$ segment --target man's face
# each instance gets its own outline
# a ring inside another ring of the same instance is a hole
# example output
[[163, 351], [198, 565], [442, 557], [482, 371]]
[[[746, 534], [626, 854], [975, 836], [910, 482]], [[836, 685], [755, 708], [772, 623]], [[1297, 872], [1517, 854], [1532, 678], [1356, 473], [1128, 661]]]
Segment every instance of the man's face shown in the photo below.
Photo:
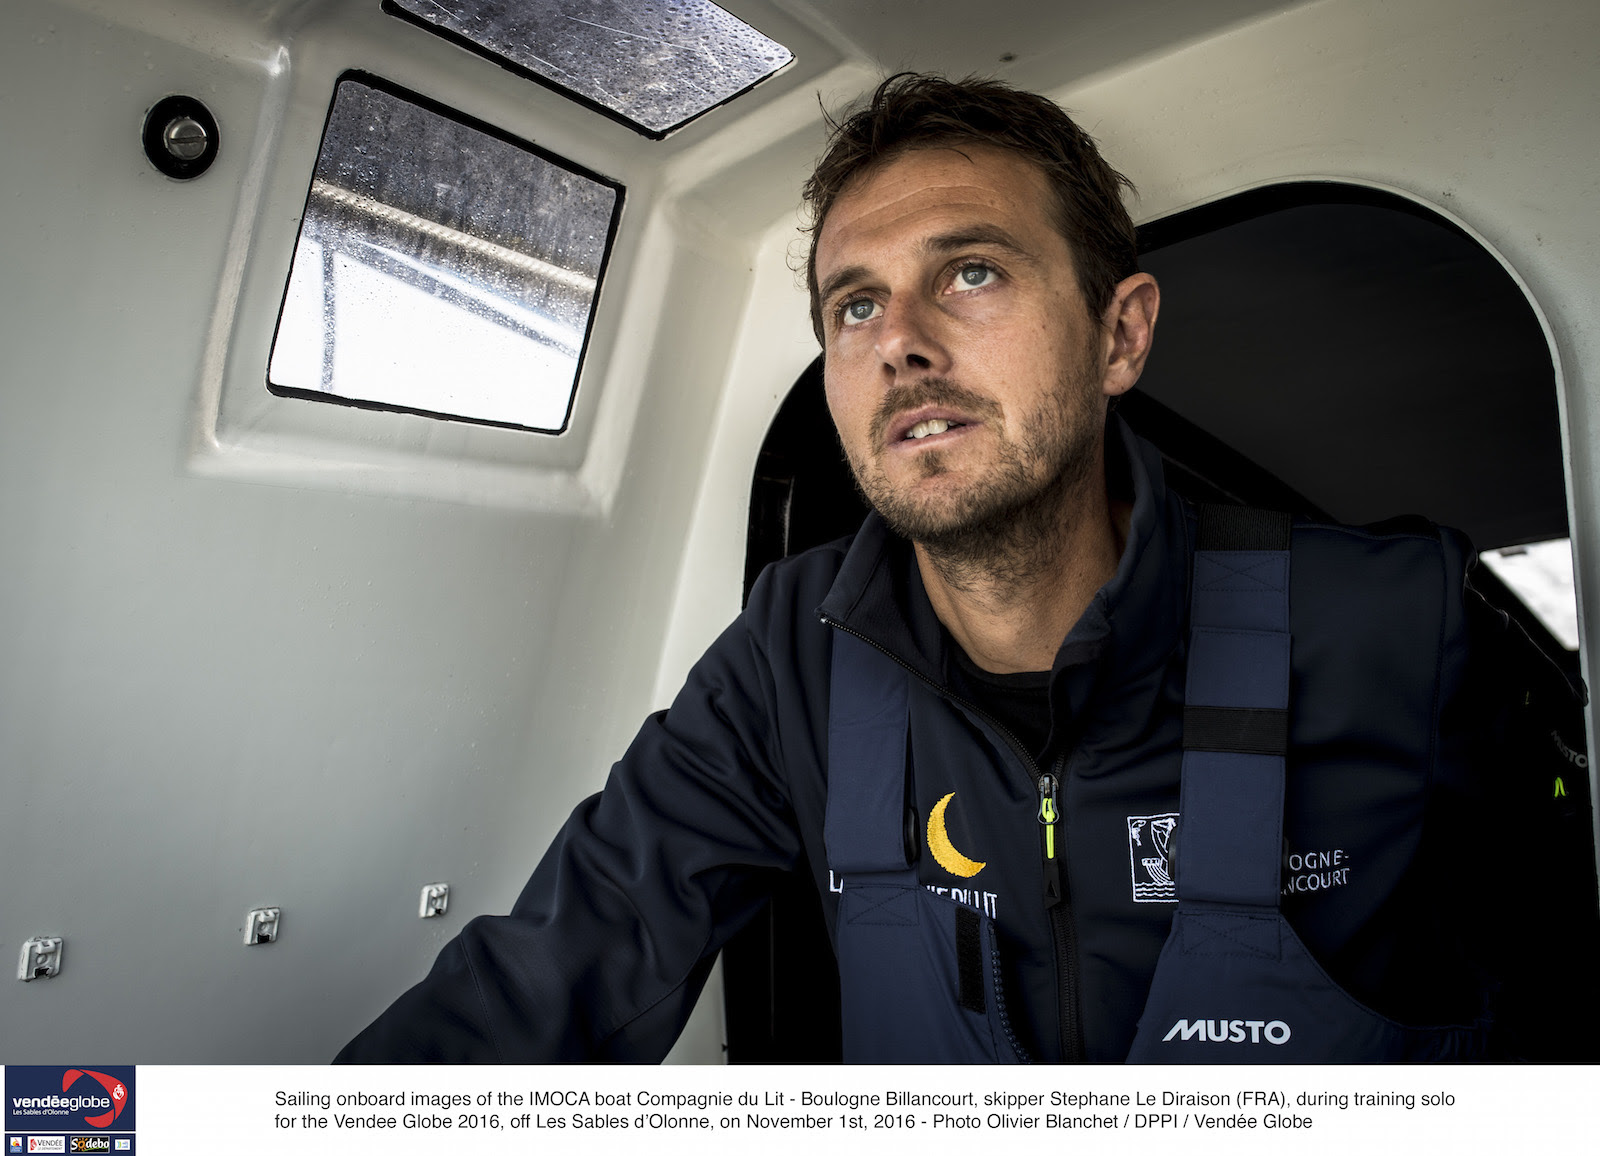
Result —
[[817, 240], [817, 271], [825, 347], [825, 381], [828, 404], [853, 470], [867, 498], [895, 529], [918, 542], [937, 542], [1020, 509], [1049, 491], [1069, 487], [1097, 463], [1104, 418], [1103, 374], [1110, 345], [1079, 290], [1069, 247], [1052, 222], [1053, 193], [1036, 166], [1008, 151], [980, 145], [912, 151], [867, 174], [834, 201]]

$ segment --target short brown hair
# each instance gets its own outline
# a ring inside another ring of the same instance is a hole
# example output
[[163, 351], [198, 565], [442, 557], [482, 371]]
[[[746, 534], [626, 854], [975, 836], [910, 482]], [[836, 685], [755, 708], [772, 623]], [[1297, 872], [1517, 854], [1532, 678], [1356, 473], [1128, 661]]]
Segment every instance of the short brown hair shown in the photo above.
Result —
[[816, 244], [825, 219], [836, 199], [857, 175], [913, 150], [981, 143], [1013, 151], [1038, 165], [1054, 191], [1056, 226], [1071, 248], [1080, 289], [1096, 316], [1109, 304], [1117, 282], [1138, 271], [1135, 229], [1120, 196], [1123, 190], [1133, 191], [1132, 183], [1103, 160], [1092, 139], [1056, 103], [997, 81], [973, 76], [956, 82], [937, 75], [902, 72], [884, 79], [866, 105], [841, 120], [826, 116], [831, 135], [827, 149], [801, 190], [809, 214], [810, 247], [806, 269], [813, 328], [825, 345], [816, 272]]

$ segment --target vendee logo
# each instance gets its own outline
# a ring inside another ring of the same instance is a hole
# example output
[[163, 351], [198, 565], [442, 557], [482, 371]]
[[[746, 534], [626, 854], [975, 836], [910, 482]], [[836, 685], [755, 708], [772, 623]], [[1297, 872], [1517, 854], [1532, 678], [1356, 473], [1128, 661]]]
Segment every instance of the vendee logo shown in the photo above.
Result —
[[1270, 1044], [1281, 1045], [1287, 1042], [1291, 1035], [1291, 1028], [1282, 1020], [1185, 1020], [1177, 1020], [1163, 1038], [1163, 1042], [1178, 1041], [1204, 1041], [1224, 1043], [1244, 1043], [1259, 1044], [1264, 1040]]
[[7, 1131], [79, 1130], [83, 1125], [97, 1129], [133, 1130], [132, 1095], [133, 1068], [113, 1069], [114, 1074], [92, 1069], [8, 1065], [5, 1069], [5, 1123]]

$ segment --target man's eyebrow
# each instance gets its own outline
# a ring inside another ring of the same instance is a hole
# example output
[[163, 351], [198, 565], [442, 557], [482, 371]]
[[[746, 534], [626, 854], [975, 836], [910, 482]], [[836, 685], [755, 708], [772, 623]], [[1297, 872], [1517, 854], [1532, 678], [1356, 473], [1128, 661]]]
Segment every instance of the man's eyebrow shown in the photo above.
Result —
[[866, 279], [870, 274], [866, 266], [858, 264], [846, 267], [831, 274], [820, 286], [818, 292], [818, 301], [825, 303], [846, 285]]
[[921, 246], [928, 253], [940, 255], [975, 246], [990, 246], [1003, 249], [1015, 256], [1030, 261], [1035, 259], [1032, 251], [1021, 243], [1006, 230], [996, 225], [976, 225], [955, 231], [926, 238]]

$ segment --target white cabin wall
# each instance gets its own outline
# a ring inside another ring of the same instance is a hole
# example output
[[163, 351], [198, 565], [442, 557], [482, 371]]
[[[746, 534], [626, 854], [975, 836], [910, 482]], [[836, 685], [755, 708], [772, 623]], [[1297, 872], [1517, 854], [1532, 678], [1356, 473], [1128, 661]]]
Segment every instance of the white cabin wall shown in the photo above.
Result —
[[758, 454], [774, 415], [802, 371], [817, 356], [818, 346], [810, 327], [807, 296], [801, 276], [789, 268], [799, 248], [794, 220], [784, 220], [770, 229], [755, 257], [756, 276], [716, 418], [713, 450], [708, 455], [691, 530], [654, 689], [656, 702], [668, 704], [694, 663], [740, 609], [751, 488]]

